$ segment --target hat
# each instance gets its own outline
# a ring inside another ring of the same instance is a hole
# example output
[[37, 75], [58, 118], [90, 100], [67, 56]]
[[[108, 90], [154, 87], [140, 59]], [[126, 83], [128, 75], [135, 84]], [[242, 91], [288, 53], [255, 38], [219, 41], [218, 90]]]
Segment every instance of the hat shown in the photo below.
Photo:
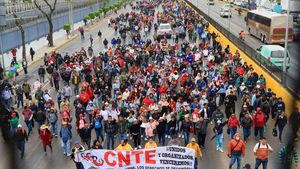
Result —
[[196, 139], [195, 138], [191, 138], [191, 142], [196, 142]]
[[246, 84], [244, 82], [240, 85], [244, 86]]
[[243, 108], [247, 108], [247, 104], [246, 106], [244, 103]]
[[150, 116], [149, 120], [153, 120], [152, 116], [151, 118]]
[[78, 141], [74, 141], [75, 146], [76, 144], [80, 144], [80, 142]]
[[79, 95], [76, 95], [76, 98], [79, 98]]
[[105, 105], [108, 105], [110, 103], [106, 102], [105, 101]]
[[217, 120], [217, 123], [220, 124], [221, 122], [221, 120]]
[[40, 127], [41, 130], [46, 129], [48, 129], [48, 126], [44, 124]]
[[21, 128], [23, 126], [20, 124], [16, 127]]

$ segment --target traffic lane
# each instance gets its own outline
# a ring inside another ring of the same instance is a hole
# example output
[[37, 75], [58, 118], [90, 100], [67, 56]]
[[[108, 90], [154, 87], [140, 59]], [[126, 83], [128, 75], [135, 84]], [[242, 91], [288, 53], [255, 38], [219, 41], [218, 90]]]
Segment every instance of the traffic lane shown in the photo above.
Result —
[[[299, 42], [294, 42], [289, 44], [288, 46], [291, 57], [290, 60], [290, 68], [287, 74], [290, 76], [289, 79], [288, 84], [292, 85], [293, 81], [298, 78], [298, 76], [296, 72], [300, 72], [300, 69], [298, 65], [299, 64], [296, 53], [300, 48], [295, 46], [299, 46]], [[212, 18], [217, 22], [223, 27], [228, 30], [229, 28], [229, 19], [227, 18], [222, 18], [220, 15], [220, 11], [223, 4], [219, 4], [217, 3], [214, 5], [210, 5], [209, 8], [210, 12], [209, 13], [211, 18]], [[237, 36], [241, 30], [243, 30], [247, 31], [246, 28], [245, 22], [242, 17], [243, 16], [239, 16], [236, 12], [233, 12], [233, 15], [230, 22], [230, 32]], [[260, 47], [263, 43], [260, 42], [256, 37], [249, 35], [247, 35], [245, 40], [246, 44], [250, 46], [252, 49], [256, 49]], [[198, 7], [205, 13], [208, 14], [208, 5], [206, 5], [205, 1], [198, 1]], [[195, 0], [191, 0], [191, 2], [195, 5], [197, 5], [197, 1]]]

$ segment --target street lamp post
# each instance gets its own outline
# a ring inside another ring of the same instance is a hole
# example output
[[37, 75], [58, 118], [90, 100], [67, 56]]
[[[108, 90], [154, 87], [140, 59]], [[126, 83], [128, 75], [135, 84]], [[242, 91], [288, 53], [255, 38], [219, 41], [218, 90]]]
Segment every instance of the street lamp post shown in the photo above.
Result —
[[287, 49], [288, 45], [288, 41], [289, 27], [289, 16], [290, 10], [289, 8], [290, 4], [290, 0], [287, 0], [287, 11], [286, 22], [285, 37], [285, 50], [284, 55], [283, 70], [283, 76], [282, 78], [283, 86], [286, 87], [286, 78], [284, 73], [286, 70], [286, 66], [288, 54], [288, 50]]
[[229, 4], [229, 9], [228, 22], [229, 20], [228, 29], [228, 30], [230, 34], [230, 29], [231, 19], [232, 15], [231, 17], [232, 13], [231, 12], [231, 7], [230, 0], [228, 0]]
[[74, 32], [73, 17], [73, 11], [72, 0], [70, 0], [68, 1], [69, 15], [69, 23], [71, 27], [71, 34], [72, 36]]

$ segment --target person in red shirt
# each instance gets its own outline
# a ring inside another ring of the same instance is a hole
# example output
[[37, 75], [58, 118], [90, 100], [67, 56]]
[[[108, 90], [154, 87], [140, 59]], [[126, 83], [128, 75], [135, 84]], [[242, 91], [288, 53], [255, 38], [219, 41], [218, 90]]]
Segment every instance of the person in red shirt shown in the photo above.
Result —
[[151, 93], [143, 99], [142, 103], [147, 107], [148, 107], [153, 104], [154, 104], [153, 98], [152, 100], [153, 94]]
[[11, 50], [12, 56], [13, 56], [13, 60], [16, 64], [17, 62], [16, 56], [17, 50], [16, 48], [15, 48]]
[[228, 128], [230, 131], [231, 138], [233, 139], [233, 137], [236, 133], [237, 132], [237, 128], [240, 128], [240, 124], [238, 119], [234, 113], [233, 114], [232, 112], [231, 117], [230, 116], [227, 123], [228, 127]]
[[265, 113], [263, 112], [262, 111], [260, 107], [259, 106], [256, 110], [256, 111], [253, 117], [253, 120], [255, 132], [254, 134], [256, 138], [257, 137], [259, 133], [260, 139], [263, 138], [263, 129], [266, 123], [266, 119], [267, 117]]
[[29, 107], [25, 106], [24, 109], [23, 113], [22, 111], [24, 121], [26, 124], [28, 128], [28, 136], [29, 136], [32, 130], [32, 122], [33, 114], [30, 108], [29, 110]]
[[240, 169], [241, 167], [241, 165], [242, 157], [246, 157], [245, 156], [246, 151], [245, 144], [240, 138], [240, 134], [238, 133], [237, 132], [234, 136], [234, 138], [229, 142], [228, 149], [228, 157], [230, 157], [230, 160], [229, 169], [231, 169], [235, 162], [236, 160], [237, 162], [237, 168]]
[[41, 126], [39, 134], [40, 136], [40, 138], [43, 144], [44, 151], [46, 154], [47, 150], [48, 149], [46, 149], [48, 145], [50, 148], [52, 153], [52, 144], [51, 146], [52, 140], [52, 135], [50, 131], [48, 126], [44, 124], [44, 125]]

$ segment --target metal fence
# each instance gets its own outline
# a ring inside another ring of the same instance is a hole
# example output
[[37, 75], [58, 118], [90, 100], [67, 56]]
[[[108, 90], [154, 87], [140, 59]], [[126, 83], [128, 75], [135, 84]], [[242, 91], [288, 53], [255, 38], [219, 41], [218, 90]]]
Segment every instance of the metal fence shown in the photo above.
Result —
[[[299, 98], [300, 98], [300, 96], [296, 93], [297, 89], [297, 85], [295, 84], [300, 84], [300, 81], [297, 79], [295, 79], [289, 75], [279, 67], [276, 66], [261, 55], [254, 49], [253, 49], [242, 40], [236, 36], [234, 35], [221, 25], [206, 14], [190, 2], [187, 0], [184, 1], [189, 4], [192, 7], [200, 14], [212, 25], [219, 31], [236, 46], [242, 51], [245, 53], [258, 65], [271, 75], [272, 79], [273, 78], [280, 83], [285, 87], [294, 95]], [[280, 87], [282, 86], [277, 86]]]

